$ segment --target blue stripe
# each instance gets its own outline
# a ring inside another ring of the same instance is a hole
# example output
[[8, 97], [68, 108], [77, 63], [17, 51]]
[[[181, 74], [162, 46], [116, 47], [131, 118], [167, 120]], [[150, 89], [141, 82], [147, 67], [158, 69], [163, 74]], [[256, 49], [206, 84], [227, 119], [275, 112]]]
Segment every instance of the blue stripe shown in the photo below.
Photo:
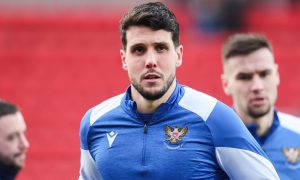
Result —
[[247, 129], [239, 117], [235, 114], [233, 110], [224, 104], [220, 102], [218, 102], [215, 108], [208, 119], [207, 124], [212, 134], [214, 143], [216, 147], [228, 147], [242, 149], [251, 151], [261, 155], [267, 158], [266, 154], [262, 151], [259, 145]]

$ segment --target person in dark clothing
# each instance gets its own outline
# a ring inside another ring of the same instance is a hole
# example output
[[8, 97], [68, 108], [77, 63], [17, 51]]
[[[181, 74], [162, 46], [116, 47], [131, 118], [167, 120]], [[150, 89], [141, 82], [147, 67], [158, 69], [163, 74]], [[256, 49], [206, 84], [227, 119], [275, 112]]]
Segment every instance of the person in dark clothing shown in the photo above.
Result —
[[26, 125], [23, 117], [19, 109], [13, 104], [0, 99], [0, 180], [13, 180], [24, 165], [26, 157], [26, 153], [29, 147], [29, 144], [25, 134], [26, 130]]

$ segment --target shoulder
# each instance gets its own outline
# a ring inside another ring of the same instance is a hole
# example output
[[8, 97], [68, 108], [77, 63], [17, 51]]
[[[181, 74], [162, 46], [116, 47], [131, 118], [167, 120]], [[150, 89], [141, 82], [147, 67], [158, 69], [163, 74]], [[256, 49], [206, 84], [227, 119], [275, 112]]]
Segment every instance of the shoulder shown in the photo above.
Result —
[[294, 132], [298, 134], [300, 134], [300, 118], [292, 115], [281, 112], [278, 112], [278, 115], [277, 113], [280, 123], [281, 126]]
[[180, 101], [179, 100], [179, 105], [184, 108], [198, 115], [205, 121], [206, 121], [211, 113], [215, 107], [218, 101], [217, 99], [204, 93], [198, 91], [188, 87], [184, 86], [183, 88], [184, 90], [184, 94]]
[[[236, 119], [240, 120], [239, 119], [235, 112], [229, 107], [220, 101], [213, 97], [188, 87], [183, 87], [184, 89], [184, 94], [178, 104], [182, 107], [200, 116], [209, 126], [212, 122], [215, 125], [226, 126], [223, 121], [233, 121], [233, 124], [235, 124]], [[228, 127], [226, 127], [226, 129], [231, 129]]]
[[83, 117], [80, 124], [80, 130], [81, 148], [83, 149], [87, 149], [87, 139], [90, 129], [90, 128], [94, 123], [96, 121], [102, 116], [112, 110], [119, 106], [121, 102], [124, 95], [125, 94], [120, 94], [120, 95], [113, 97], [103, 102], [88, 110], [84, 116]]
[[248, 131], [244, 124], [235, 112], [229, 107], [220, 101], [213, 97], [203, 93], [195, 90], [188, 87], [184, 87], [185, 92], [182, 98], [179, 103], [181, 106], [197, 114], [205, 121], [207, 126], [210, 130], [212, 136], [214, 140], [215, 145], [225, 147], [237, 147], [247, 149], [248, 142], [253, 143], [254, 140], [251, 135]]
[[182, 107], [198, 115], [205, 121], [209, 119], [223, 119], [227, 117], [235, 117], [232, 119], [236, 119], [236, 115], [232, 109], [220, 101], [213, 97], [204, 93], [185, 86], [183, 87], [184, 91], [184, 94], [178, 104]]
[[228, 141], [223, 142], [223, 139], [228, 136], [232, 136], [232, 137], [236, 136], [238, 138], [247, 131], [244, 125], [240, 119], [232, 109], [220, 101], [213, 97], [203, 93], [195, 90], [188, 87], [184, 87], [185, 92], [182, 98], [179, 103], [180, 106], [198, 115], [205, 122], [211, 133], [213, 138], [215, 139], [215, 143], [218, 144], [217, 141], [223, 145]]
[[92, 125], [95, 121], [108, 112], [114, 109], [119, 106], [120, 106], [122, 99], [124, 95], [125, 94], [121, 94], [116, 96], [115, 96], [97, 105], [91, 109], [90, 120], [90, 124]]

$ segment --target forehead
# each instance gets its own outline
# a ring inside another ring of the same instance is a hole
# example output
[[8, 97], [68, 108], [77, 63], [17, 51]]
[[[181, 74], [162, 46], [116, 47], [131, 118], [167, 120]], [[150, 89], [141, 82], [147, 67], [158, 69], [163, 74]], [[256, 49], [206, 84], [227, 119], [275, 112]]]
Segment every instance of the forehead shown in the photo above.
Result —
[[265, 48], [261, 48], [247, 55], [240, 55], [234, 56], [229, 58], [225, 64], [225, 71], [234, 72], [238, 72], [236, 71], [243, 72], [248, 72], [261, 71], [273, 68], [275, 64], [274, 59], [274, 57], [272, 53], [269, 49]]
[[172, 43], [172, 33], [165, 30], [159, 29], [161, 30], [152, 30], [151, 28], [142, 26], [130, 26], [126, 33], [127, 42], [128, 46], [134, 45], [137, 44], [143, 44], [162, 43], [160, 42], [168, 43]]
[[0, 135], [5, 135], [16, 132], [20, 131], [24, 131], [26, 128], [26, 127], [22, 114], [19, 112], [18, 112], [14, 114], [11, 114], [0, 117]]

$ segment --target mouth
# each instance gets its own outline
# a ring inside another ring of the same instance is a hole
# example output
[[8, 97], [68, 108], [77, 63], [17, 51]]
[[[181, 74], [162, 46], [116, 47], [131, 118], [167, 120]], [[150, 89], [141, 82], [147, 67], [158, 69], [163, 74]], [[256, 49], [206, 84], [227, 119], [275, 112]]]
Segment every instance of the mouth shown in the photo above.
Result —
[[261, 106], [265, 104], [265, 101], [266, 99], [262, 97], [257, 97], [252, 99], [251, 98], [250, 103], [254, 106]]
[[161, 80], [161, 76], [155, 73], [148, 73], [144, 75], [142, 79], [146, 81], [147, 82], [155, 82], [159, 80], [160, 78]]
[[158, 79], [161, 77], [159, 75], [153, 74], [148, 74], [143, 78], [146, 79]]
[[25, 158], [26, 157], [26, 153], [24, 152], [20, 153], [19, 153], [14, 156], [17, 158]]

